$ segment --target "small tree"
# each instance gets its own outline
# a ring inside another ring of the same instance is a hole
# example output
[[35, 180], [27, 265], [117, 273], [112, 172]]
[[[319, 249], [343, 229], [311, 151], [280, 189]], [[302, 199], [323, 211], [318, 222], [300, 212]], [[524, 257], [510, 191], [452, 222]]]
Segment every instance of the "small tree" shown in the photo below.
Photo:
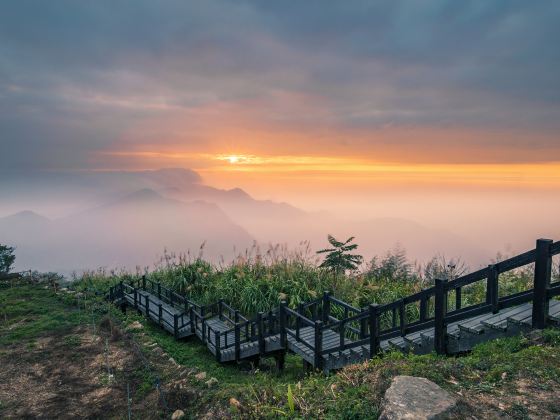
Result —
[[442, 255], [437, 255], [427, 262], [424, 268], [423, 273], [424, 281], [431, 284], [436, 279], [442, 279], [453, 280], [461, 276], [467, 272], [468, 268], [465, 262], [458, 258], [454, 260], [448, 260]]
[[14, 252], [15, 248], [0, 244], [0, 273], [4, 273], [4, 274], [9, 272], [15, 260]]
[[402, 248], [398, 246], [391, 251], [388, 251], [383, 258], [374, 257], [370, 262], [367, 270], [365, 274], [369, 278], [376, 281], [384, 280], [397, 281], [409, 281], [413, 282], [418, 280], [418, 276], [415, 272], [415, 268], [407, 259], [406, 251]]
[[320, 265], [320, 267], [328, 269], [336, 274], [343, 273], [347, 270], [355, 270], [364, 258], [360, 255], [348, 253], [358, 248], [358, 244], [350, 244], [355, 238], [351, 237], [344, 242], [337, 241], [332, 235], [328, 235], [328, 240], [333, 248], [322, 249], [316, 252], [319, 254], [325, 253], [327, 254], [324, 260]]

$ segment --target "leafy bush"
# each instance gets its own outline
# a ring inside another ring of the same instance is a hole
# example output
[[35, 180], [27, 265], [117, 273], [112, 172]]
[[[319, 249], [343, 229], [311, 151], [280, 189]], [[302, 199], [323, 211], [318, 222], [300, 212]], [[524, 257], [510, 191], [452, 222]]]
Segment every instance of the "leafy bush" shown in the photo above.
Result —
[[14, 255], [15, 248], [5, 245], [0, 244], [0, 273], [8, 273], [13, 265], [15, 261], [15, 253]]

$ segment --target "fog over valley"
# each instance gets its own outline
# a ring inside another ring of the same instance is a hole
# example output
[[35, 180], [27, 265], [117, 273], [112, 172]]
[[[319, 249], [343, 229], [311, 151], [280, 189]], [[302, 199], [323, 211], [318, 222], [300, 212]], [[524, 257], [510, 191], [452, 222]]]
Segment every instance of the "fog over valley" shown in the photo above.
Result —
[[[424, 220], [417, 216], [431, 206], [437, 210], [429, 197], [421, 201], [412, 193], [393, 196], [366, 197], [371, 203], [372, 213], [349, 212], [345, 214], [336, 209], [345, 205], [350, 209], [359, 202], [332, 195], [333, 207], [326, 202], [323, 210], [307, 210], [284, 202], [256, 199], [240, 188], [222, 189], [207, 185], [195, 171], [184, 169], [164, 169], [151, 171], [70, 172], [29, 174], [0, 184], [3, 198], [0, 207], [0, 235], [2, 242], [17, 246], [16, 270], [32, 269], [69, 272], [101, 267], [131, 269], [152, 266], [166, 251], [195, 258], [200, 255], [216, 263], [226, 263], [250, 250], [263, 253], [272, 245], [280, 244], [292, 250], [302, 248], [302, 241], [309, 241], [312, 252], [325, 246], [327, 233], [342, 237], [355, 236], [361, 253], [367, 261], [396, 247], [405, 248], [410, 259], [422, 263], [439, 254], [451, 259], [459, 257], [473, 268], [489, 263], [499, 253], [518, 252], [531, 247], [536, 234], [560, 236], [559, 224], [552, 219], [533, 219], [534, 223], [520, 223], [510, 235], [511, 219], [526, 220], [523, 213], [516, 214], [513, 208], [502, 216], [508, 223], [492, 217], [492, 209], [477, 223], [470, 223], [468, 230], [458, 223], [455, 230], [437, 221], [437, 213]], [[456, 207], [451, 217], [469, 218], [468, 212]], [[453, 202], [438, 207], [445, 213], [451, 211]]]

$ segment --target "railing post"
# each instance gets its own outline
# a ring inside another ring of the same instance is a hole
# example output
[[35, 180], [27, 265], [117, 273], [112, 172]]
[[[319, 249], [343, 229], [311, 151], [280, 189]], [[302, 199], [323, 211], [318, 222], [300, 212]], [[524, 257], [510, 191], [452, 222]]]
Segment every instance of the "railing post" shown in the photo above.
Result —
[[174, 319], [174, 338], [177, 339], [178, 337], [178, 315], [176, 314], [173, 315]]
[[345, 323], [345, 319], [343, 319], [340, 321], [339, 328], [339, 343], [340, 347], [343, 347], [345, 343], [345, 327], [346, 329]]
[[544, 329], [547, 325], [549, 310], [549, 298], [548, 293], [550, 288], [552, 263], [551, 248], [553, 241], [548, 239], [538, 239], [536, 246], [536, 256], [534, 278], [533, 303], [532, 314], [532, 324], [533, 328]]
[[142, 286], [143, 290], [146, 290], [146, 275], [143, 275], [142, 278]]
[[404, 299], [401, 299], [399, 306], [400, 329], [401, 336], [407, 335], [406, 334], [406, 307]]
[[[301, 322], [299, 317], [296, 317], [296, 326], [295, 324], [296, 332], [296, 340], [299, 340], [300, 332], [300, 326]], [[302, 305], [303, 304], [299, 303], [297, 308], [297, 312], [298, 314], [303, 315], [302, 312]]]
[[497, 269], [495, 265], [489, 265], [487, 271], [488, 271], [487, 282], [487, 286], [486, 303], [492, 306], [492, 312], [496, 314], [499, 310], [499, 288], [498, 281], [499, 277]]
[[149, 319], [150, 316], [149, 311], [149, 295], [147, 295], [146, 294], [145, 299], [146, 315]]
[[257, 315], [258, 333], [259, 353], [262, 355], [266, 354], [265, 353], [265, 342], [264, 329], [263, 312], [259, 312]]
[[420, 320], [421, 322], [426, 320], [428, 313], [428, 299], [426, 296], [422, 296], [420, 302]]
[[138, 289], [134, 288], [134, 307], [136, 310], [138, 306], [137, 299], [137, 290]]
[[240, 358], [240, 326], [238, 322], [236, 322], [234, 332], [235, 336], [234, 341], [235, 339], [235, 359], [238, 363], [239, 362]]
[[[365, 339], [365, 338], [367, 335], [367, 323], [368, 321], [366, 317], [362, 317], [360, 320], [360, 339]], [[363, 313], [367, 310], [363, 308], [362, 309], [362, 313]]]
[[161, 282], [159, 282], [157, 283], [157, 287], [158, 299], [162, 300], [161, 299]]
[[191, 307], [189, 311], [189, 316], [191, 329], [191, 333], [195, 334], [195, 322], [194, 307]]
[[274, 324], [273, 313], [271, 309], [268, 313], [268, 331], [270, 335], [272, 335], [274, 331]]
[[379, 353], [380, 349], [380, 342], [379, 338], [380, 328], [378, 305], [376, 304], [369, 304], [369, 328], [370, 354], [370, 358], [374, 357]]
[[434, 347], [437, 354], [446, 354], [446, 327], [445, 316], [447, 308], [447, 279], [435, 279], [435, 312], [434, 335]]
[[314, 366], [317, 370], [322, 368], [322, 337], [323, 333], [322, 331], [323, 321], [315, 321], [315, 326], [314, 324], [315, 329], [314, 358]]
[[221, 346], [220, 341], [220, 333], [219, 331], [215, 331], [215, 343], [216, 355], [216, 359], [219, 363], [221, 361], [220, 346]]
[[204, 317], [202, 317], [201, 320], [202, 331], [203, 343], [205, 344], [207, 343], [206, 330], [206, 323]]
[[325, 324], [329, 322], [330, 310], [330, 292], [328, 291], [324, 291], [323, 294], [323, 307], [322, 320]]
[[159, 308], [158, 320], [160, 325], [162, 324], [162, 306], [161, 301], [158, 306]]
[[286, 307], [286, 302], [281, 300], [279, 310], [279, 315], [280, 343], [282, 348], [287, 348], [287, 334], [286, 329], [287, 327], [286, 322], [287, 324], [285, 305]]

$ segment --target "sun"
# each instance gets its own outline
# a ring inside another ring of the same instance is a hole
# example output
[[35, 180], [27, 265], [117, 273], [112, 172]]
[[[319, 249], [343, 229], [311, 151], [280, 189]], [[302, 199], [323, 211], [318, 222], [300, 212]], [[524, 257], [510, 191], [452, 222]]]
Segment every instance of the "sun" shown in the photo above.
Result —
[[227, 159], [228, 160], [230, 164], [234, 164], [238, 163], [240, 159], [239, 157], [235, 155], [230, 155], [232, 156], [228, 156]]

